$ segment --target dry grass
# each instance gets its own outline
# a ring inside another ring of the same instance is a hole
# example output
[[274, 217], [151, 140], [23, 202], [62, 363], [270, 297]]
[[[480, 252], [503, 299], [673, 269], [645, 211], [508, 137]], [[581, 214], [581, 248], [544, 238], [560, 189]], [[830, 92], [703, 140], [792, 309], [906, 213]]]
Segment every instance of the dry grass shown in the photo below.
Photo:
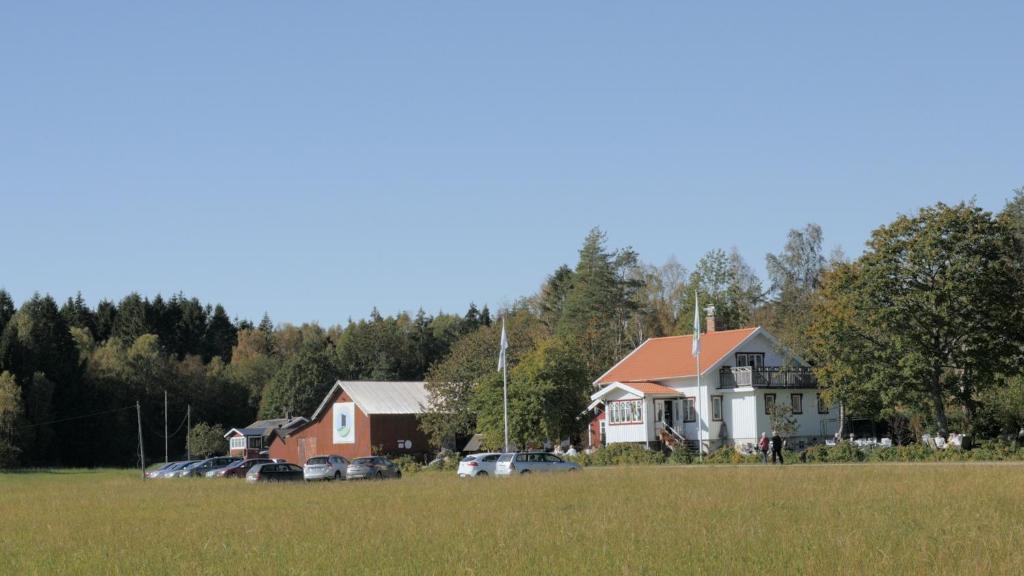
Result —
[[768, 467], [650, 467], [591, 469], [572, 475], [470, 480], [430, 472], [389, 482], [249, 486], [237, 480], [160, 480], [141, 483], [133, 473], [121, 471], [0, 474], [0, 574], [528, 574], [1024, 574], [1024, 467], [1016, 465], [928, 464]]

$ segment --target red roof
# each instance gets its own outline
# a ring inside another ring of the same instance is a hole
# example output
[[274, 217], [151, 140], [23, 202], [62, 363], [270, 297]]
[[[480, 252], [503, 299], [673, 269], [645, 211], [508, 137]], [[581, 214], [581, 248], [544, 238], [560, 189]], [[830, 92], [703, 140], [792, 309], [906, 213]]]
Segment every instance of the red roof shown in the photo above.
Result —
[[623, 382], [621, 383], [645, 395], [652, 394], [678, 394], [678, 391], [672, 388], [652, 382]]
[[[607, 384], [613, 382], [643, 382], [673, 378], [697, 376], [696, 358], [692, 354], [692, 335], [652, 338], [647, 340], [597, 380], [596, 384]], [[710, 369], [755, 332], [758, 327], [733, 330], [719, 331], [701, 334], [701, 363], [702, 373]]]

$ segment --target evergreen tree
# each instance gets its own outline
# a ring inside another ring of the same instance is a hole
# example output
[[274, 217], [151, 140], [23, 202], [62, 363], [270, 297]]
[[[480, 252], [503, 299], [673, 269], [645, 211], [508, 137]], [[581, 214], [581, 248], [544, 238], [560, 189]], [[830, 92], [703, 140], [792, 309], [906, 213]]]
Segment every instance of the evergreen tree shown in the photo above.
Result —
[[80, 328], [88, 331], [94, 339], [97, 335], [97, 321], [95, 313], [91, 310], [85, 302], [79, 291], [74, 298], [69, 297], [60, 310], [61, 314], [68, 326]]
[[237, 342], [237, 330], [222, 307], [219, 303], [215, 308], [208, 324], [206, 336], [207, 349], [206, 358], [219, 357], [226, 362], [230, 362], [232, 349]]
[[119, 339], [126, 345], [132, 343], [139, 337], [150, 332], [150, 328], [147, 316], [148, 310], [148, 302], [137, 293], [133, 292], [121, 300], [117, 307], [117, 313], [114, 320], [112, 336]]
[[18, 429], [23, 423], [23, 408], [21, 392], [13, 375], [7, 371], [0, 373], [0, 469], [14, 467], [20, 462], [22, 450], [19, 445]]
[[101, 300], [97, 307], [96, 314], [96, 327], [95, 340], [99, 343], [105, 342], [113, 335], [114, 327], [116, 321], [117, 309], [115, 304], [108, 300]]

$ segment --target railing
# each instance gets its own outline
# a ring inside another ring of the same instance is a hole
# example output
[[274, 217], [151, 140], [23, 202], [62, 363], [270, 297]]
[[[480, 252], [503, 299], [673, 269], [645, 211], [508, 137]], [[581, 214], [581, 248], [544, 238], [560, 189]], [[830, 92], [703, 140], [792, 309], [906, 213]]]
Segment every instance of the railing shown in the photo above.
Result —
[[719, 389], [724, 389], [742, 387], [767, 388], [816, 388], [818, 384], [816, 377], [810, 368], [800, 367], [766, 367], [762, 368], [744, 367], [723, 367], [720, 371]]

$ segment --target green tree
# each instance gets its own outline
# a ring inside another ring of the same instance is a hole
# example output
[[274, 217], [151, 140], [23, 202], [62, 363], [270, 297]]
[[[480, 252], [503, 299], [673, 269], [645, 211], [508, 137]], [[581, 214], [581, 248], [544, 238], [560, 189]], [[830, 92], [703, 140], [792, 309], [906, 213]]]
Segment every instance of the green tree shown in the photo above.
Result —
[[9, 293], [4, 290], [0, 289], [0, 334], [2, 334], [6, 326], [16, 312], [16, 309]]
[[947, 405], [961, 406], [967, 425], [972, 428], [979, 397], [1004, 374], [1014, 373], [1023, 340], [1024, 278], [1020, 256], [1022, 246], [1004, 223], [972, 204], [949, 206], [940, 203], [874, 231], [866, 253], [854, 263], [841, 265], [829, 274], [816, 309], [811, 341], [821, 383], [837, 400], [856, 403], [875, 395], [891, 407], [897, 399], [930, 409], [938, 433], [948, 433]]
[[[434, 445], [439, 447], [472, 434], [477, 430], [477, 412], [473, 404], [473, 398], [481, 382], [497, 377], [500, 386], [501, 376], [497, 369], [501, 328], [501, 322], [496, 322], [488, 326], [484, 326], [461, 338], [452, 345], [450, 353], [441, 361], [432, 366], [425, 378], [430, 401], [426, 411], [420, 418], [420, 427], [431, 439]], [[523, 356], [536, 347], [536, 343], [549, 337], [551, 333], [542, 322], [523, 308], [505, 313], [506, 329], [509, 338], [508, 361], [510, 366], [515, 366]]]
[[694, 289], [699, 291], [701, 307], [715, 306], [716, 330], [727, 330], [751, 326], [763, 295], [763, 290], [760, 280], [735, 249], [728, 253], [723, 250], [715, 249], [703, 256], [688, 280], [690, 289], [685, 292], [682, 307], [683, 314], [678, 318], [678, 333], [688, 334], [693, 332], [692, 312], [694, 308]]
[[296, 356], [287, 360], [266, 386], [263, 392], [259, 412], [260, 418], [277, 418], [286, 416], [311, 415], [322, 400], [324, 396], [337, 379], [337, 373], [332, 357], [327, 350], [313, 350], [305, 349]]
[[[587, 405], [590, 378], [578, 352], [552, 337], [542, 342], [511, 369], [509, 376], [509, 416], [510, 438], [517, 446], [538, 445], [547, 440], [576, 439], [588, 422], [581, 417]], [[498, 449], [503, 446], [504, 424], [503, 391], [502, 378], [494, 372], [481, 379], [472, 401], [477, 417], [477, 429], [484, 437], [484, 442], [489, 448]]]
[[0, 468], [8, 468], [16, 466], [20, 462], [21, 449], [18, 445], [18, 427], [22, 424], [23, 416], [23, 407], [21, 393], [13, 374], [7, 371], [0, 373]]
[[216, 455], [224, 454], [227, 452], [228, 444], [224, 436], [226, 432], [220, 424], [212, 425], [202, 422], [192, 427], [188, 434], [188, 438], [189, 448], [192, 455], [199, 458], [207, 458]]
[[640, 284], [635, 273], [639, 265], [636, 254], [630, 248], [609, 253], [605, 246], [606, 238], [603, 232], [595, 228], [588, 235], [580, 252], [579, 261], [572, 277], [572, 285], [565, 297], [556, 332], [563, 341], [572, 342], [580, 350], [589, 374], [595, 378], [637, 344], [636, 317]]
[[232, 349], [237, 342], [237, 329], [229, 318], [224, 308], [219, 303], [214, 309], [208, 325], [205, 337], [207, 350], [204, 357], [208, 359], [216, 356], [221, 358], [228, 363], [231, 359]]
[[807, 355], [809, 344], [806, 337], [812, 320], [812, 309], [815, 296], [828, 263], [823, 251], [823, 233], [821, 227], [813, 223], [800, 230], [790, 230], [784, 249], [780, 254], [769, 254], [766, 258], [767, 273], [770, 282], [771, 310], [768, 325], [774, 335], [791, 350], [799, 356]]

